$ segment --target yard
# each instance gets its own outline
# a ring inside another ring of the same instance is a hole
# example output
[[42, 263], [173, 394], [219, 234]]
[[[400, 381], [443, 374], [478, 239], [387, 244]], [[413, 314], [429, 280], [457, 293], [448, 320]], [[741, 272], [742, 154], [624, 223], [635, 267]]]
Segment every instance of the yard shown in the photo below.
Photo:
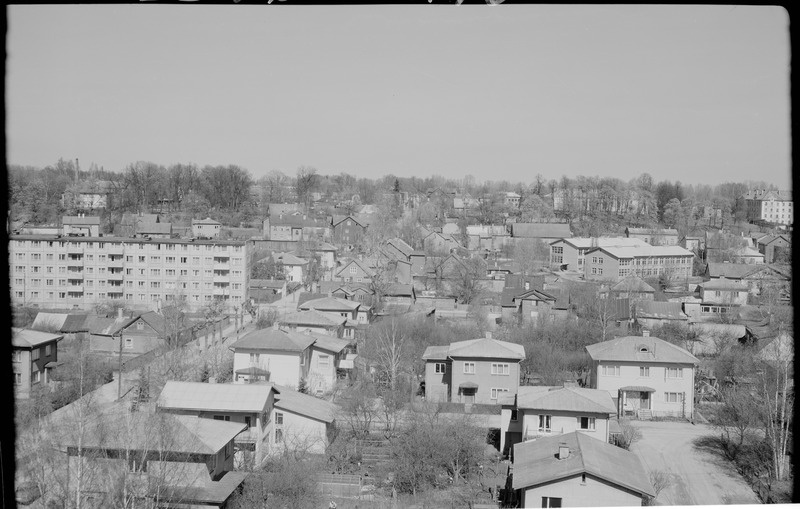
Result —
[[659, 495], [656, 500], [656, 505], [710, 505], [733, 504], [760, 504], [759, 499], [731, 462], [706, 450], [696, 448], [693, 442], [700, 437], [715, 433], [710, 427], [704, 424], [693, 425], [687, 422], [645, 421], [637, 421], [632, 424], [640, 429], [643, 437], [632, 445], [631, 450], [639, 456], [648, 471], [662, 471], [669, 475], [670, 484]]

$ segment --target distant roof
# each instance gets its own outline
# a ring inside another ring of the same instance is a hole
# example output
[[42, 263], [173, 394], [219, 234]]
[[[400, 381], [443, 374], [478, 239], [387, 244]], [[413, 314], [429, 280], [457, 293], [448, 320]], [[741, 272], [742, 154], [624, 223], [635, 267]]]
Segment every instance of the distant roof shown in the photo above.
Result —
[[192, 219], [192, 225], [199, 224], [221, 225], [221, 223], [208, 217], [205, 219], [197, 219], [199, 220]]
[[303, 310], [309, 310], [313, 309], [321, 311], [348, 312], [351, 312], [360, 306], [361, 302], [333, 297], [322, 296], [311, 294], [314, 298], [305, 301], [298, 305], [298, 309]]
[[315, 336], [279, 329], [270, 328], [253, 331], [249, 333], [231, 346], [232, 350], [240, 349], [276, 350], [280, 351], [301, 352], [306, 350], [315, 340]]
[[323, 422], [330, 423], [334, 421], [336, 416], [338, 407], [332, 403], [316, 397], [293, 390], [285, 386], [274, 386], [278, 393], [275, 398], [274, 405], [276, 409], [280, 409], [315, 419]]
[[624, 246], [647, 245], [643, 240], [638, 238], [618, 237], [596, 237], [592, 238], [588, 237], [574, 237], [561, 239], [551, 242], [552, 245], [562, 242], [572, 245], [576, 248], [583, 249], [593, 247]]
[[724, 277], [718, 279], [714, 279], [700, 284], [699, 286], [706, 290], [723, 290], [746, 291], [749, 289], [748, 283], [734, 280], [730, 280]]
[[657, 246], [646, 245], [642, 246], [619, 247], [615, 246], [590, 248], [586, 254], [599, 250], [605, 251], [616, 258], [629, 258], [655, 256], [694, 256], [693, 252], [679, 246], [674, 245], [670, 246]]
[[534, 289], [524, 291], [520, 294], [514, 297], [514, 300], [529, 300], [546, 302], [547, 301], [555, 303], [558, 297], [548, 293], [540, 290]]
[[741, 279], [762, 271], [767, 270], [768, 266], [764, 265], [737, 263], [723, 263], [709, 262], [707, 268], [709, 277], [714, 278], [726, 277], [728, 279]]
[[678, 302], [665, 302], [646, 300], [642, 300], [635, 303], [636, 315], [639, 318], [680, 320], [687, 321], [689, 316], [682, 312], [682, 303]]
[[348, 259], [343, 259], [341, 263], [341, 267], [334, 273], [337, 275], [341, 274], [350, 264], [355, 264], [365, 272], [367, 276], [370, 277], [376, 273], [364, 262], [354, 258]]
[[276, 262], [280, 261], [283, 265], [298, 266], [307, 265], [309, 262], [294, 255], [290, 253], [280, 253], [276, 252], [272, 254], [272, 256], [274, 261]]
[[266, 408], [270, 393], [273, 389], [272, 384], [244, 384], [167, 381], [157, 401], [157, 406], [163, 408], [187, 410], [210, 411], [247, 412], [260, 413]]
[[[636, 454], [592, 437], [582, 432], [574, 432], [515, 444], [513, 452], [514, 464], [513, 489], [523, 489], [538, 486], [585, 473], [604, 480], [610, 483], [649, 497], [654, 497], [655, 493], [646, 473], [647, 472]], [[569, 448], [569, 458], [558, 459], [559, 447], [562, 443]]]
[[[586, 412], [604, 414], [616, 413], [616, 407], [608, 391], [595, 389], [572, 387], [523, 386], [519, 388], [516, 397], [518, 409], [547, 410], [570, 412]], [[513, 405], [513, 397], [508, 395], [507, 399]]]
[[656, 337], [626, 336], [586, 346], [587, 351], [593, 360], [610, 361], [649, 362], [699, 364], [698, 359], [686, 350]]
[[258, 288], [277, 289], [281, 289], [286, 282], [285, 280], [263, 279], [252, 279], [251, 277], [249, 284], [250, 288]]
[[677, 236], [679, 232], [675, 229], [669, 229], [647, 228], [626, 228], [626, 231], [630, 234], [653, 235], [664, 235]]
[[511, 228], [513, 237], [528, 238], [570, 238], [572, 234], [568, 223], [512, 223]]
[[611, 292], [623, 292], [646, 293], [654, 293], [655, 289], [635, 274], [630, 274], [609, 288]]
[[436, 356], [441, 355], [443, 348], [447, 348], [446, 353], [446, 357], [475, 358], [495, 358], [521, 360], [525, 358], [525, 351], [523, 346], [519, 344], [487, 338], [479, 338], [470, 340], [454, 342], [447, 347], [428, 347], [422, 357], [424, 360], [441, 358]]
[[760, 245], [767, 245], [777, 240], [781, 239], [791, 244], [791, 238], [786, 235], [766, 235], [757, 239], [757, 243]]
[[387, 244], [391, 245], [400, 251], [404, 256], [408, 257], [414, 250], [412, 247], [400, 238], [394, 238], [387, 241]]
[[277, 320], [282, 324], [307, 325], [325, 327], [333, 327], [341, 325], [346, 321], [346, 317], [340, 317], [334, 318], [329, 315], [313, 310], [307, 311], [300, 311], [289, 313]]
[[167, 223], [161, 222], [157, 223], [149, 222], [137, 222], [135, 227], [136, 233], [141, 234], [170, 234], [172, 231], [172, 227], [171, 223]]
[[320, 334], [314, 335], [316, 339], [313, 346], [331, 352], [338, 353], [344, 350], [351, 343], [347, 340], [338, 338], [331, 336]]
[[756, 189], [749, 191], [742, 196], [746, 199], [755, 200], [769, 200], [771, 199], [783, 201], [792, 201], [792, 190], [762, 190]]
[[100, 225], [100, 216], [62, 216], [62, 225]]
[[63, 335], [18, 328], [12, 326], [12, 346], [20, 348], [34, 348], [53, 341], [58, 341], [63, 338]]
[[[244, 423], [218, 420], [160, 412], [153, 413], [143, 411], [131, 412], [118, 410], [113, 413], [107, 413], [99, 418], [87, 422], [82, 438], [82, 446], [88, 448], [101, 448], [111, 450], [128, 450], [141, 451], [152, 450], [154, 442], [163, 444], [164, 450], [177, 453], [212, 455], [217, 453], [247, 427]], [[77, 434], [67, 433], [60, 437], [61, 445], [77, 446]]]

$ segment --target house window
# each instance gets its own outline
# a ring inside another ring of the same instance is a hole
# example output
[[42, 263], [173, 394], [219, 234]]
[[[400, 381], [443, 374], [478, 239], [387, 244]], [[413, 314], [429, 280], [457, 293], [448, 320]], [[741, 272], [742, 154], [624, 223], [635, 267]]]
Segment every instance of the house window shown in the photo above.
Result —
[[251, 364], [255, 364], [259, 362], [259, 355], [261, 354], [255, 353], [251, 353], [250, 356], [250, 362]]
[[31, 351], [31, 360], [34, 361], [38, 360], [40, 357], [40, 350], [37, 348], [36, 348]]
[[612, 376], [619, 377], [620, 375], [620, 366], [604, 365], [602, 367], [601, 365], [602, 371], [602, 375], [605, 376]]
[[475, 363], [473, 362], [465, 362], [464, 365], [464, 371], [462, 371], [466, 374], [474, 374], [475, 372]]
[[517, 408], [513, 408], [512, 410], [511, 408], [511, 413], [510, 420], [513, 421], [517, 421], [518, 419], [518, 410]]
[[230, 416], [228, 415], [214, 415], [213, 418], [215, 420], [226, 421], [230, 421]]
[[435, 373], [438, 374], [445, 374], [446, 372], [446, 363], [435, 363]]
[[551, 432], [551, 415], [539, 415], [539, 426], [538, 430], [542, 432]]
[[357, 270], [357, 267], [353, 266], [352, 265], [349, 269], [349, 272], [352, 274], [356, 274]]
[[318, 360], [318, 367], [322, 367], [324, 366], [326, 367], [330, 365], [330, 356], [328, 355], [319, 355]]
[[20, 373], [14, 373], [14, 385], [21, 385], [22, 383], [22, 374]]
[[596, 428], [596, 417], [579, 417], [579, 429], [583, 430], [587, 430], [594, 431]]
[[281, 443], [283, 440], [283, 430], [280, 428], [276, 428], [275, 431], [275, 443]]
[[283, 424], [283, 417], [284, 417], [282, 412], [276, 412], [275, 415], [275, 422], [276, 426], [282, 426]]
[[499, 393], [504, 392], [509, 392], [509, 389], [505, 388], [491, 388], [491, 390], [490, 399], [494, 400], [498, 399], [498, 397]]
[[45, 346], [45, 354], [44, 354], [46, 357], [51, 355], [51, 351], [52, 345], [49, 344]]
[[666, 378], [682, 379], [683, 377], [683, 368], [666, 368]]
[[126, 349], [132, 349], [134, 344], [133, 339], [134, 338], [125, 338], [125, 342], [124, 347]]
[[650, 372], [649, 367], [640, 367], [639, 370], [639, 376], [642, 377], [648, 377], [650, 376]]
[[16, 350], [12, 352], [12, 362], [21, 362], [21, 351], [17, 350]]
[[561, 507], [561, 497], [542, 497], [542, 507]]
[[664, 395], [665, 396], [664, 401], [666, 403], [682, 403], [683, 399], [683, 394], [675, 392], [665, 392]]
[[35, 383], [39, 383], [41, 380], [41, 372], [39, 371], [35, 371], [37, 372], [32, 373], [31, 378], [31, 382], [35, 384]]
[[510, 365], [507, 363], [493, 363], [491, 367], [491, 375], [510, 375]]

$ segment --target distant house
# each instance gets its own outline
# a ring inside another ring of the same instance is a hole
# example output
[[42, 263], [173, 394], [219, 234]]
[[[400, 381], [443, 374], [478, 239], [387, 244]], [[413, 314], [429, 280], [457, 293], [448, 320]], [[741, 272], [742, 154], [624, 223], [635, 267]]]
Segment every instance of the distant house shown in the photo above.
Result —
[[273, 327], [252, 332], [245, 336], [230, 347], [234, 354], [234, 383], [251, 383], [255, 381], [267, 381], [294, 388], [299, 387], [300, 381], [304, 380], [309, 391], [315, 394], [322, 394], [331, 390], [339, 375], [338, 370], [343, 368], [339, 365], [348, 353], [354, 353], [348, 341], [329, 336], [308, 333], [304, 334]]
[[454, 249], [461, 247], [459, 242], [450, 234], [444, 234], [436, 232], [431, 232], [422, 239], [424, 249], [428, 251], [435, 252], [449, 253]]
[[590, 375], [590, 384], [592, 388], [608, 391], [615, 400], [618, 415], [633, 415], [643, 419], [652, 416], [672, 416], [694, 419], [694, 386], [695, 368], [699, 363], [698, 359], [686, 350], [663, 340], [648, 335], [621, 337], [585, 347], [592, 360]]
[[[121, 355], [123, 359], [129, 359], [169, 344], [167, 327], [164, 317], [155, 312], [151, 311], [133, 316], [118, 316], [114, 318], [94, 318], [91, 322], [92, 326], [90, 331], [90, 348], [92, 352], [114, 357]], [[174, 344], [181, 344], [191, 339], [191, 328], [189, 324], [181, 324], [180, 331], [170, 331], [171, 335], [180, 334], [178, 338], [169, 338]]]
[[676, 229], [642, 228], [626, 228], [625, 233], [628, 238], [638, 238], [651, 245], [656, 246], [673, 246], [678, 244], [678, 233]]
[[390, 259], [399, 260], [406, 262], [409, 260], [409, 256], [414, 250], [413, 248], [400, 238], [394, 238], [387, 241], [383, 247], [383, 250]]
[[356, 214], [358, 215], [338, 216], [333, 216], [331, 223], [332, 233], [332, 239], [335, 244], [353, 246], [359, 245], [371, 221], [370, 215], [364, 214]]
[[292, 282], [303, 282], [303, 278], [309, 262], [290, 253], [284, 253], [274, 252], [272, 255], [273, 260], [276, 264], [279, 263], [283, 266], [284, 274], [286, 280]]
[[254, 302], [261, 303], [268, 303], [273, 302], [282, 296], [287, 295], [287, 284], [286, 280], [261, 279], [249, 279], [249, 296]]
[[515, 208], [519, 208], [520, 201], [521, 197], [520, 195], [514, 192], [503, 192], [502, 196], [504, 204], [508, 207]]
[[699, 284], [700, 293], [700, 297], [703, 304], [718, 305], [723, 305], [729, 307], [746, 305], [748, 300], [748, 285], [744, 282], [720, 278]]
[[334, 280], [351, 283], [370, 283], [375, 275], [374, 269], [369, 268], [367, 264], [357, 259], [346, 259], [348, 258], [340, 260], [340, 267], [334, 271]]
[[57, 366], [57, 343], [63, 339], [63, 335], [12, 327], [12, 367], [14, 390], [15, 397], [22, 398], [28, 398], [32, 388], [41, 385], [46, 385], [50, 383], [53, 369]]
[[569, 386], [522, 386], [516, 395], [504, 395], [501, 401], [502, 406], [501, 419], [501, 449], [505, 454], [515, 443], [578, 431], [586, 433], [593, 438], [605, 442], [609, 441], [609, 418], [616, 413], [616, 408], [612, 399], [607, 391]]
[[551, 322], [555, 320], [555, 316], [550, 312], [551, 308], [557, 301], [557, 297], [541, 290], [535, 289], [530, 289], [512, 297], [513, 303], [517, 305], [517, 311], [520, 321], [527, 323], [537, 323], [541, 318]]
[[630, 299], [633, 301], [647, 300], [654, 301], [655, 289], [635, 274], [631, 274], [622, 279], [607, 290], [608, 297], [614, 299]]
[[141, 237], [162, 238], [167, 239], [172, 238], [172, 234], [173, 232], [171, 223], [137, 221], [135, 227], [135, 235]]
[[205, 239], [212, 239], [219, 238], [221, 223], [208, 217], [206, 219], [192, 220], [192, 236], [196, 238]]
[[180, 415], [190, 415], [203, 418], [244, 424], [244, 429], [234, 438], [235, 452], [235, 465], [239, 468], [259, 466], [269, 452], [269, 438], [272, 432], [273, 422], [269, 419], [276, 393], [271, 384], [224, 384], [193, 382], [167, 381], [158, 398], [156, 406], [159, 411]]
[[421, 357], [426, 361], [425, 374], [425, 396], [427, 401], [444, 401], [449, 402], [498, 404], [500, 397], [506, 393], [516, 394], [519, 387], [519, 362], [526, 357], [523, 345], [493, 339], [488, 331], [486, 337], [452, 343], [448, 346], [429, 346]]
[[472, 250], [500, 251], [508, 242], [511, 237], [506, 229], [505, 225], [470, 225], [466, 227], [468, 242], [467, 249]]
[[786, 263], [791, 261], [791, 254], [792, 244], [789, 235], [768, 235], [762, 237], [757, 240], [756, 246], [758, 250], [764, 257], [764, 262], [768, 264], [781, 262]]
[[86, 216], [82, 215], [76, 216], [62, 216], [62, 222], [63, 234], [66, 236], [74, 236], [99, 237], [100, 231], [100, 216]]
[[348, 319], [344, 317], [337, 317], [314, 310], [300, 311], [285, 314], [278, 319], [278, 323], [287, 328], [293, 331], [301, 333], [306, 331], [317, 334], [323, 334], [336, 337], [342, 337], [350, 339], [354, 338], [353, 334], [356, 327], [355, 322], [348, 327]]
[[66, 209], [73, 208], [80, 211], [92, 211], [106, 209], [113, 204], [114, 184], [110, 181], [93, 179], [68, 188], [61, 196], [61, 204]]
[[521, 507], [603, 507], [641, 506], [657, 495], [647, 475], [644, 466], [636, 454], [602, 441], [591, 438], [587, 433], [576, 432], [515, 444], [513, 451], [514, 462], [512, 488], [517, 491]]
[[793, 224], [793, 198], [791, 190], [778, 190], [755, 189], [749, 191], [743, 196], [746, 206], [746, 220], [752, 222], [764, 222], [787, 225]]
[[264, 235], [268, 240], [289, 241], [314, 240], [326, 241], [331, 239], [331, 229], [330, 224], [323, 220], [309, 217], [303, 214], [295, 213], [296, 214], [278, 215], [272, 215], [264, 220]]
[[754, 264], [765, 264], [765, 258], [764, 254], [753, 248], [745, 246], [737, 249], [732, 256], [732, 260], [737, 263]]
[[549, 243], [561, 239], [565, 239], [573, 236], [568, 223], [511, 223], [511, 236], [518, 239], [531, 239], [540, 240]]
[[[337, 318], [343, 317], [361, 324], [365, 324], [369, 323], [369, 314], [362, 309], [362, 302], [355, 300], [349, 300], [331, 296], [312, 298], [304, 301], [298, 304], [298, 310], [303, 311], [315, 310], [332, 316]], [[312, 293], [311, 297], [314, 297]]]
[[520, 272], [520, 267], [518, 262], [510, 260], [491, 260], [487, 262], [487, 274], [489, 278], [499, 280], [505, 280], [506, 276]]
[[81, 507], [102, 509], [113, 505], [120, 479], [125, 479], [125, 487], [131, 499], [159, 499], [166, 507], [178, 502], [181, 507], [211, 507], [224, 508], [247, 476], [246, 472], [234, 472], [234, 438], [245, 429], [245, 424], [190, 416], [138, 411], [125, 415], [112, 414], [88, 421], [78, 441], [78, 434], [64, 433], [56, 438], [56, 442], [66, 449], [70, 472], [81, 472], [81, 484], [78, 492], [77, 475], [68, 476], [69, 489], [74, 493], [82, 493]]

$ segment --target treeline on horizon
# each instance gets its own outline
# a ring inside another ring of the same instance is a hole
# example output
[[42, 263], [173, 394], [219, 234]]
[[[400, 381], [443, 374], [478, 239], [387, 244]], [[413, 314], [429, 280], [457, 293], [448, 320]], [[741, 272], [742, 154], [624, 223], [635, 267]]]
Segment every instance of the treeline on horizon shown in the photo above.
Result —
[[[274, 169], [256, 180], [248, 170], [236, 165], [217, 165], [175, 164], [168, 166], [142, 161], [131, 163], [120, 171], [109, 171], [92, 164], [88, 170], [79, 169], [77, 161], [59, 159], [56, 163], [42, 168], [18, 165], [8, 165], [9, 210], [12, 221], [28, 224], [57, 224], [62, 216], [77, 213], [79, 209], [69, 200], [62, 200], [62, 196], [108, 186], [113, 196], [108, 210], [95, 212], [99, 215], [119, 217], [126, 212], [182, 213], [192, 217], [213, 216], [224, 224], [237, 226], [243, 223], [256, 223], [266, 217], [268, 203], [297, 202], [311, 204], [313, 193], [319, 193], [326, 205], [320, 212], [333, 213], [332, 207], [355, 213], [361, 205], [379, 203], [387, 193], [402, 192], [425, 195], [427, 191], [439, 188], [475, 198], [487, 198], [478, 216], [479, 222], [490, 223], [508, 214], [520, 221], [543, 221], [555, 219], [581, 226], [579, 233], [592, 235], [608, 221], [645, 226], [663, 225], [683, 229], [690, 229], [706, 206], [719, 210], [719, 225], [745, 219], [745, 203], [740, 197], [750, 189], [778, 189], [775, 185], [757, 181], [686, 185], [672, 180], [657, 181], [647, 172], [627, 182], [619, 178], [599, 176], [549, 179], [537, 173], [529, 182], [504, 180], [477, 182], [473, 175], [455, 180], [433, 175], [425, 178], [388, 175], [373, 179], [342, 173], [327, 175], [312, 167], [300, 166], [293, 176]], [[444, 199], [434, 206], [440, 210], [420, 218], [439, 222], [453, 208]], [[521, 195], [519, 207], [506, 208], [496, 194], [508, 191]]]

